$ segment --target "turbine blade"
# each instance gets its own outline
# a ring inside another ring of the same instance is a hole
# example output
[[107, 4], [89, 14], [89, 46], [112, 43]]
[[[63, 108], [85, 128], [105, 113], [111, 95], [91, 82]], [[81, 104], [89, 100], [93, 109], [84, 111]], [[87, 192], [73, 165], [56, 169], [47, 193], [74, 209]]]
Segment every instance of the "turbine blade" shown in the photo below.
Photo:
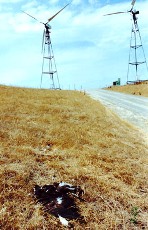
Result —
[[54, 15], [50, 18], [48, 19], [48, 23], [49, 22], [55, 17], [63, 10], [65, 9], [63, 8], [65, 8], [71, 3], [69, 3], [65, 6]]
[[131, 5], [134, 6], [134, 5], [136, 1], [137, 0], [132, 0]]
[[105, 14], [104, 16], [112, 15], [117, 14], [128, 13], [126, 12], [114, 12], [116, 13]]
[[24, 13], [29, 16], [35, 20], [39, 22], [36, 18], [29, 14], [24, 11], [21, 11]]

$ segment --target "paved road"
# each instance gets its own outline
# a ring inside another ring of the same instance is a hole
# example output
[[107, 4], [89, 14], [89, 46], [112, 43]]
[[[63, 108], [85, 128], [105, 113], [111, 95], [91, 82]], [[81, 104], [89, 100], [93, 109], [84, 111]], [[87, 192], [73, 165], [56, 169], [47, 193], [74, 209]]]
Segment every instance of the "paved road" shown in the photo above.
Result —
[[146, 97], [138, 96], [134, 95], [130, 95], [122, 93], [115, 92], [107, 90], [97, 89], [99, 90], [87, 90], [87, 94], [93, 98], [93, 99], [98, 100], [107, 107], [111, 109], [118, 115], [123, 119], [129, 122], [135, 126], [148, 134], [148, 98]]

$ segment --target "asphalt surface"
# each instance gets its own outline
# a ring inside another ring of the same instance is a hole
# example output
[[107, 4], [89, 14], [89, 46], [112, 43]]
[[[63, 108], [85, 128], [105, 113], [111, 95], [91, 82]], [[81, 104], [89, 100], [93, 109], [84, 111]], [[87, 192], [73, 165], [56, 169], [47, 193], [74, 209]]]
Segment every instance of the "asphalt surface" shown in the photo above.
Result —
[[99, 101], [104, 105], [109, 108], [125, 121], [127, 121], [142, 131], [144, 131], [147, 135], [148, 133], [148, 98], [142, 96], [130, 95], [122, 93], [115, 92], [107, 90], [97, 89], [99, 90], [87, 90], [87, 94], [94, 99]]

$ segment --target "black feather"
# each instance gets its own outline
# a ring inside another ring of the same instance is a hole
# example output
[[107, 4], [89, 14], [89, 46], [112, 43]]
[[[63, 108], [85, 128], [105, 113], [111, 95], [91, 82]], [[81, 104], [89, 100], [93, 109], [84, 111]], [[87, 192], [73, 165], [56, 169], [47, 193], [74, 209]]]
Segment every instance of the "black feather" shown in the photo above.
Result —
[[45, 185], [43, 186], [35, 185], [34, 190], [34, 194], [39, 202], [42, 203], [46, 211], [47, 211], [51, 214], [57, 217], [60, 216], [69, 220], [82, 218], [80, 212], [79, 208], [77, 206], [76, 202], [76, 198], [78, 198], [82, 201], [83, 199], [80, 197], [82, 196], [84, 192], [81, 188], [80, 186], [74, 186], [66, 183], [60, 182], [62, 183], [55, 183], [51, 185]]

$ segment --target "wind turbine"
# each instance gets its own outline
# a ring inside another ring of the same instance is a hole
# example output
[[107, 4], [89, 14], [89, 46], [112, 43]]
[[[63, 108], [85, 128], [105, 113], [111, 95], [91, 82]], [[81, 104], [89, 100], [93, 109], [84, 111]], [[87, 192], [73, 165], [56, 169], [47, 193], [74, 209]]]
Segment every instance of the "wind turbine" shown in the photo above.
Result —
[[[51, 85], [50, 89], [61, 89], [60, 86], [58, 74], [54, 57], [52, 45], [51, 41], [50, 34], [51, 27], [49, 23], [50, 22], [62, 11], [67, 7], [70, 3], [66, 5], [51, 17], [50, 17], [46, 23], [44, 23], [40, 21], [33, 16], [24, 11], [21, 11], [38, 22], [44, 25], [43, 37], [42, 44], [43, 59], [42, 68], [41, 80], [40, 84], [40, 88], [42, 87], [43, 75], [47, 75], [49, 76], [51, 81]], [[56, 75], [56, 77], [53, 76]]]
[[[140, 82], [145, 80], [140, 80], [138, 74], [138, 66], [145, 63], [146, 65], [146, 70], [148, 73], [148, 68], [145, 55], [144, 49], [143, 49], [141, 37], [139, 29], [137, 20], [138, 20], [137, 16], [139, 13], [139, 11], [135, 10], [134, 7], [136, 0], [132, 0], [131, 5], [131, 9], [125, 12], [126, 11], [122, 11], [113, 13], [105, 14], [104, 16], [112, 15], [117, 14], [130, 13], [132, 16], [132, 21], [131, 38], [130, 43], [129, 60], [128, 64], [127, 79], [127, 84], [134, 83], [134, 84]], [[130, 66], [134, 66], [135, 68], [135, 80], [133, 81], [129, 81], [129, 74]], [[143, 56], [143, 60], [139, 61], [138, 57], [139, 56], [137, 55], [141, 53]]]

